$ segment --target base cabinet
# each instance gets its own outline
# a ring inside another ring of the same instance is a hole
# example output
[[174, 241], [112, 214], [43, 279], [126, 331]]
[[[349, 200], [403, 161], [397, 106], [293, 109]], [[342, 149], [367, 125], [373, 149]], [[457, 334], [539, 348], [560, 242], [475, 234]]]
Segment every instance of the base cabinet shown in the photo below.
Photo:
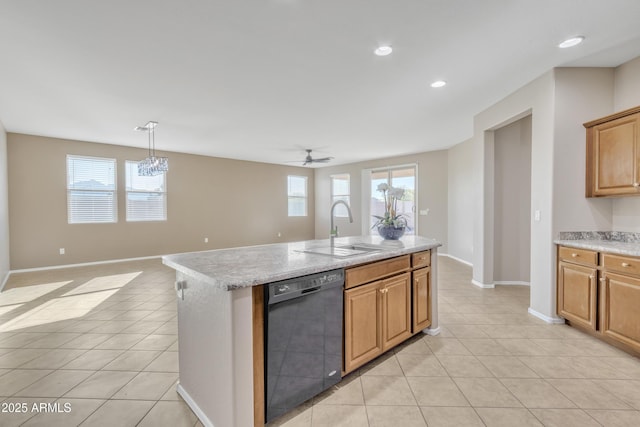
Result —
[[615, 340], [640, 352], [640, 279], [607, 272], [601, 280], [602, 284], [600, 297], [601, 323], [601, 332], [609, 338]]
[[575, 326], [626, 351], [640, 356], [640, 257], [634, 257], [559, 246], [558, 250], [557, 289], [557, 313]]
[[382, 310], [382, 338], [383, 352], [399, 344], [404, 341], [412, 335], [411, 326], [411, 294], [410, 273], [403, 274], [383, 281], [381, 286]]
[[419, 332], [432, 325], [431, 308], [432, 303], [431, 296], [432, 277], [431, 268], [431, 250], [424, 251], [359, 266], [345, 270], [346, 279], [344, 297], [344, 374], [351, 372]]
[[571, 322], [575, 324], [579, 324], [595, 332], [597, 324], [597, 268], [583, 266], [560, 261], [558, 265], [557, 288], [558, 286], [557, 299], [557, 308], [558, 314]]
[[403, 274], [350, 289], [345, 291], [345, 374], [352, 371], [405, 340], [411, 336], [411, 298], [410, 273]]
[[413, 271], [413, 302], [412, 331], [416, 333], [430, 326], [431, 322], [431, 268], [429, 267]]
[[344, 295], [345, 313], [344, 325], [345, 329], [344, 341], [345, 361], [344, 371], [348, 373], [383, 353], [381, 326], [382, 304], [380, 296], [381, 282], [374, 282], [369, 284], [346, 290]]

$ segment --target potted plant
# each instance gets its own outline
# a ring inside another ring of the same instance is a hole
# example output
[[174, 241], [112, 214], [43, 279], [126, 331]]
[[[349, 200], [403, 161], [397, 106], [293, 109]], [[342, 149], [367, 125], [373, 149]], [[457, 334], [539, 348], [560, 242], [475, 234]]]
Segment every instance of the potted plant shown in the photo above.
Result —
[[385, 209], [384, 216], [373, 215], [377, 220], [371, 228], [376, 228], [381, 237], [390, 240], [397, 240], [404, 234], [405, 230], [409, 228], [406, 217], [402, 214], [397, 214], [397, 202], [404, 197], [404, 189], [392, 187], [385, 183], [378, 184], [377, 190], [382, 192], [385, 205]]

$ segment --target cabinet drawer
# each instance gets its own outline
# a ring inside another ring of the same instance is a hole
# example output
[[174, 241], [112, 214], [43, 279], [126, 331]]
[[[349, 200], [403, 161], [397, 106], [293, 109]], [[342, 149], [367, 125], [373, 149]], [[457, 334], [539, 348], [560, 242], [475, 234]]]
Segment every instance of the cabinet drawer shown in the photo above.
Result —
[[412, 268], [417, 268], [426, 267], [430, 266], [431, 262], [431, 255], [430, 251], [424, 251], [422, 252], [414, 253], [411, 257], [411, 264]]
[[351, 268], [345, 270], [345, 289], [347, 289], [393, 275], [410, 269], [410, 255], [404, 255], [402, 256], [393, 258], [382, 261]]
[[567, 262], [596, 266], [598, 263], [598, 253], [595, 251], [559, 246], [559, 259]]
[[636, 275], [640, 275], [640, 258], [629, 257], [618, 255], [607, 254], [603, 254], [603, 264], [604, 268], [608, 271], [613, 271], [618, 272], [624, 274]]

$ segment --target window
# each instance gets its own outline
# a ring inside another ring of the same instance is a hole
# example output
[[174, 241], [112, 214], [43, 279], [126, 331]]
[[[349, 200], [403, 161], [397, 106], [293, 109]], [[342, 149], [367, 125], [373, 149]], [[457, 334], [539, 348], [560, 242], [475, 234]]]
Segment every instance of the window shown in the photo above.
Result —
[[138, 162], [134, 161], [126, 161], [126, 211], [127, 221], [164, 221], [167, 219], [166, 206], [166, 173], [153, 176], [142, 176], [138, 175]]
[[307, 216], [307, 177], [301, 176], [288, 176], [288, 216]]
[[371, 229], [377, 220], [372, 215], [383, 216], [385, 211], [385, 204], [383, 196], [377, 189], [380, 184], [384, 183], [393, 187], [404, 189], [404, 197], [398, 202], [397, 209], [397, 214], [403, 215], [406, 220], [409, 227], [405, 234], [416, 234], [416, 230], [417, 224], [415, 218], [416, 192], [417, 188], [416, 180], [417, 170], [417, 166], [412, 165], [390, 168], [371, 170], [369, 175], [370, 185], [370, 205], [369, 226]]
[[[332, 204], [339, 200], [343, 200], [350, 206], [350, 174], [337, 174], [330, 176], [331, 180], [331, 202]], [[348, 211], [344, 205], [341, 204], [335, 207], [335, 217], [348, 217]]]
[[68, 224], [91, 223], [117, 223], [116, 169], [116, 159], [87, 157], [67, 155], [67, 196]]

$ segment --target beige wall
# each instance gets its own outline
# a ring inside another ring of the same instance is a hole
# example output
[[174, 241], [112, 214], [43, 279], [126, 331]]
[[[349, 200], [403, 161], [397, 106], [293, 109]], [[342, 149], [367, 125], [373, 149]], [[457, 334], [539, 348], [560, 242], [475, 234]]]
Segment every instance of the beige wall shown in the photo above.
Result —
[[448, 249], [448, 254], [468, 263], [473, 263], [473, 229], [474, 189], [473, 180], [475, 164], [473, 154], [473, 140], [468, 140], [449, 148], [448, 153], [448, 233], [447, 237]]
[[439, 251], [447, 253], [447, 245], [448, 217], [447, 212], [448, 199], [447, 188], [447, 158], [448, 154], [446, 150], [441, 150], [412, 155], [395, 157], [343, 165], [320, 168], [315, 170], [316, 218], [315, 228], [316, 238], [327, 238], [330, 227], [330, 174], [350, 173], [351, 195], [351, 205], [355, 223], [349, 224], [347, 219], [339, 218], [335, 220], [341, 236], [362, 234], [362, 171], [366, 169], [388, 167], [400, 165], [418, 164], [418, 205], [415, 211], [430, 209], [427, 216], [417, 216], [418, 222], [418, 235], [434, 238], [444, 245]]
[[495, 130], [531, 114], [532, 119], [531, 186], [531, 211], [539, 210], [541, 214], [540, 221], [532, 222], [531, 231], [531, 256], [530, 260], [531, 272], [530, 311], [546, 318], [555, 318], [555, 276], [552, 225], [553, 165], [553, 150], [554, 74], [551, 70], [474, 117], [474, 161], [476, 165], [473, 182], [474, 188], [474, 234], [473, 279], [477, 285], [490, 285], [494, 283], [493, 269], [494, 265], [494, 194], [494, 160], [493, 151]]
[[494, 282], [511, 283], [530, 283], [530, 272], [531, 184], [531, 115], [494, 131]]
[[[621, 65], [615, 69], [614, 106], [614, 111], [620, 111], [640, 105], [640, 57]], [[613, 229], [619, 231], [625, 231], [640, 232], [640, 197], [633, 197], [629, 198], [622, 198], [613, 200]]]
[[[313, 170], [307, 169], [168, 152], [170, 167], [167, 177], [168, 203], [168, 220], [164, 222], [125, 222], [124, 160], [140, 160], [146, 156], [145, 150], [121, 146], [83, 142], [8, 133], [10, 249], [11, 270], [146, 256], [276, 242], [312, 239], [314, 234], [314, 191]], [[68, 224], [66, 202], [66, 154], [116, 158], [118, 170], [118, 222], [114, 224]], [[308, 176], [309, 182], [309, 217], [287, 217], [287, 174]], [[58, 255], [63, 246], [67, 254]], [[204, 243], [204, 237], [209, 237], [209, 243]]]
[[554, 238], [560, 231], [592, 231], [612, 229], [612, 198], [585, 198], [586, 153], [585, 142], [586, 133], [583, 123], [610, 113], [613, 106], [613, 90], [614, 76], [612, 68], [560, 68], [555, 70], [555, 82], [554, 95], [555, 101], [554, 124], [554, 196], [553, 200], [554, 228]]
[[10, 270], [10, 254], [9, 231], [8, 185], [7, 160], [7, 140], [5, 129], [0, 121], [0, 290], [1, 290]]

